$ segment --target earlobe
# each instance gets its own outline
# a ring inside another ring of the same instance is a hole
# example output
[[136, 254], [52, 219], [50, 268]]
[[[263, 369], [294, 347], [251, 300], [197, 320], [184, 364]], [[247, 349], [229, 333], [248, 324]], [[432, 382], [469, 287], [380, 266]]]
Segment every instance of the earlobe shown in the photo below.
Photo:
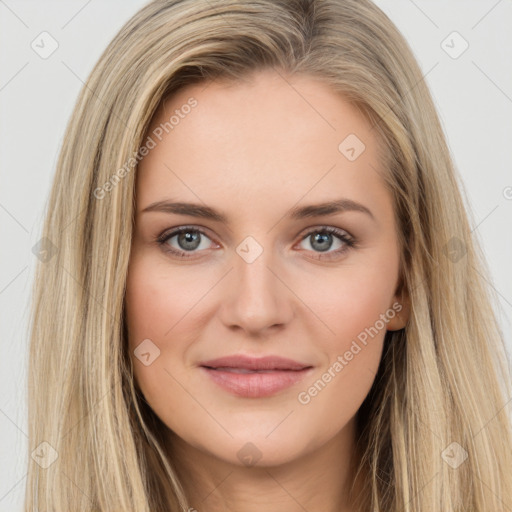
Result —
[[395, 312], [395, 313], [392, 319], [390, 314], [390, 319], [387, 325], [387, 331], [394, 331], [399, 330], [405, 327], [408, 321], [410, 314], [410, 298], [405, 294], [395, 296], [390, 309]]

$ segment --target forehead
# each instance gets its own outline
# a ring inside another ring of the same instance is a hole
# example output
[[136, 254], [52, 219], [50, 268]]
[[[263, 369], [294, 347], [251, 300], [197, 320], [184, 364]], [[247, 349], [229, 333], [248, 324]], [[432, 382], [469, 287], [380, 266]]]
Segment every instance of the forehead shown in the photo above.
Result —
[[378, 141], [368, 122], [359, 110], [326, 84], [310, 76], [287, 76], [271, 71], [261, 71], [240, 82], [215, 81], [196, 84], [180, 89], [155, 114], [148, 134], [156, 144], [139, 164], [137, 179], [137, 202], [139, 211], [151, 202], [167, 198], [202, 202], [228, 209], [231, 204], [240, 212], [258, 205], [274, 210], [280, 205], [292, 206], [303, 197], [309, 202], [344, 196], [358, 201], [377, 202], [384, 188]]

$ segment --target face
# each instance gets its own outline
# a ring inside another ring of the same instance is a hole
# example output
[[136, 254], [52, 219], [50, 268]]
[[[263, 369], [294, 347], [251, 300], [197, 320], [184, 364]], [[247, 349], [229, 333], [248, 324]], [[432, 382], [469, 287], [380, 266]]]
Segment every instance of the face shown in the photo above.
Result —
[[354, 423], [355, 414], [369, 391], [379, 365], [385, 332], [403, 327], [406, 309], [396, 294], [399, 274], [399, 249], [391, 196], [384, 183], [376, 136], [361, 113], [330, 88], [311, 77], [289, 76], [286, 81], [277, 73], [260, 71], [244, 82], [197, 84], [180, 90], [157, 112], [149, 133], [154, 143], [137, 170], [135, 227], [127, 282], [126, 305], [130, 349], [136, 382], [151, 408], [183, 444], [238, 466], [253, 458], [272, 466], [294, 460], [344, 435]]

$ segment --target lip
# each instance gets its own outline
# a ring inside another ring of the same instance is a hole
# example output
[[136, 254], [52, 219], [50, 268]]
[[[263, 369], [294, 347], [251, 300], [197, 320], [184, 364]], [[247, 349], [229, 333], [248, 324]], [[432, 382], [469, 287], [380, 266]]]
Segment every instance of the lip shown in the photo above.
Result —
[[228, 356], [206, 361], [200, 363], [200, 366], [214, 368], [233, 368], [249, 370], [301, 370], [313, 366], [308, 364], [304, 364], [294, 360], [277, 356], [253, 357], [239, 354], [237, 355]]
[[215, 383], [225, 390], [235, 395], [248, 398], [254, 398], [267, 397], [292, 386], [302, 380], [313, 369], [312, 365], [304, 364], [294, 360], [275, 356], [268, 356], [257, 358], [240, 355], [235, 355], [202, 362], [199, 366]]

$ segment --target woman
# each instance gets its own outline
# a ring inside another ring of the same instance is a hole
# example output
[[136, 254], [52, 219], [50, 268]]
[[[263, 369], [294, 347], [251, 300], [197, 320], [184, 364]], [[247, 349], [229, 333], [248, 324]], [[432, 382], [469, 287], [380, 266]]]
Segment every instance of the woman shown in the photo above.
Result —
[[149, 3], [126, 24], [101, 57], [80, 96], [61, 151], [43, 235], [59, 249], [55, 257], [39, 267], [35, 284], [29, 382], [30, 464], [26, 498], [26, 510], [172, 510], [483, 511], [512, 509], [512, 434], [506, 404], [512, 394], [505, 350], [485, 282], [484, 261], [473, 238], [452, 162], [431, 97], [409, 47], [388, 18], [370, 1], [343, 0], [238, 2], [187, 0]]

